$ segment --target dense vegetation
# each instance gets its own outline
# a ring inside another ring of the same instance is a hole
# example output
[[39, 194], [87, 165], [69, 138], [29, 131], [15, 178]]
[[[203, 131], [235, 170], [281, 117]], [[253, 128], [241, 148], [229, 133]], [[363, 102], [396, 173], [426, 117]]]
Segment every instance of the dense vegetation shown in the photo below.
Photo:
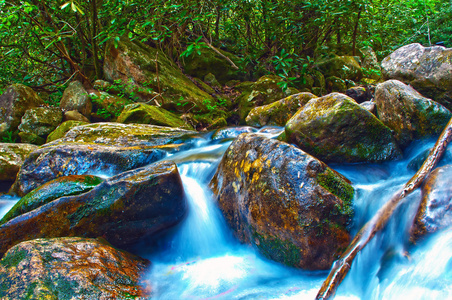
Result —
[[70, 80], [76, 78], [88, 85], [94, 80], [102, 77], [102, 62], [104, 48], [108, 40], [118, 41], [120, 36], [125, 35], [159, 48], [169, 57], [177, 61], [209, 44], [236, 54], [242, 61], [241, 66], [251, 79], [256, 79], [257, 75], [272, 74], [280, 75], [287, 81], [297, 80], [297, 75], [314, 66], [317, 59], [334, 54], [356, 55], [362, 46], [371, 46], [381, 58], [396, 48], [411, 42], [418, 42], [427, 45], [443, 40], [448, 45], [452, 45], [452, 26], [449, 21], [452, 11], [452, 2], [437, 0], [318, 0], [314, 1], [298, 0], [203, 0], [199, 1], [185, 0], [94, 0], [80, 1], [0, 0], [0, 90], [10, 83], [24, 83], [38, 90], [55, 92], [62, 89]]

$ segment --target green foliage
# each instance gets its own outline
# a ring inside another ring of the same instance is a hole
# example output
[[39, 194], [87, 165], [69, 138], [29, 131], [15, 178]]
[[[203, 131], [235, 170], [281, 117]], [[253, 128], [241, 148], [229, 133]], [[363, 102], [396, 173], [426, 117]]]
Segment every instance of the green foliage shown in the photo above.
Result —
[[184, 57], [188, 57], [191, 55], [196, 52], [199, 55], [201, 55], [201, 51], [199, 51], [203, 48], [208, 48], [207, 44], [203, 42], [200, 42], [200, 39], [203, 37], [201, 36], [197, 38], [195, 42], [191, 43], [187, 48], [187, 49], [180, 54], [181, 57], [186, 56]]
[[13, 131], [9, 130], [7, 130], [2, 137], [1, 140], [2, 143], [15, 143], [17, 138], [17, 136]]

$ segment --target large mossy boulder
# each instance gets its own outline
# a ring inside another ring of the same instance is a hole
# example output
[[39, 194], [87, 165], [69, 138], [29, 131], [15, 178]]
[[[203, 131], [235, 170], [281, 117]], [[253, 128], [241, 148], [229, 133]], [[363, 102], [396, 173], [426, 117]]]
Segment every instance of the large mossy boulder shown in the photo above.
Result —
[[452, 205], [452, 187], [450, 179], [452, 175], [452, 165], [446, 165], [437, 168], [427, 177], [422, 187], [422, 199], [415, 217], [415, 219], [410, 231], [410, 239], [414, 242], [440, 230], [448, 228], [452, 225], [452, 213], [451, 209]]
[[225, 153], [215, 175], [210, 183], [214, 196], [230, 227], [241, 242], [254, 245], [262, 254], [271, 259], [290, 266], [312, 270], [325, 270], [330, 268], [333, 262], [349, 243], [350, 237], [347, 227], [351, 221], [353, 214], [353, 201], [354, 190], [347, 179], [331, 169], [327, 165], [299, 149], [291, 145], [255, 134], [241, 134], [230, 146]]
[[382, 74], [387, 79], [396, 79], [410, 85], [423, 95], [432, 99], [440, 103], [449, 109], [452, 109], [452, 48], [446, 48], [439, 46], [425, 47], [417, 43], [402, 46], [382, 61]]
[[65, 136], [65, 134], [73, 128], [77, 126], [89, 124], [88, 122], [72, 120], [69, 120], [62, 123], [53, 131], [47, 136], [46, 142], [48, 143]]
[[107, 179], [89, 191], [79, 195], [61, 197], [35, 209], [14, 218], [0, 226], [0, 257], [4, 254], [9, 248], [23, 241], [39, 238], [45, 238], [69, 236], [76, 236], [93, 238], [102, 237], [116, 247], [125, 248], [135, 245], [177, 224], [184, 216], [186, 212], [186, 205], [182, 183], [177, 167], [173, 162], [164, 161], [148, 165], [144, 167], [125, 172]]
[[[245, 76], [226, 59], [210, 48], [199, 48], [200, 54], [195, 51], [190, 55], [182, 59], [182, 65], [185, 72], [191, 76], [203, 79], [208, 73], [213, 74], [218, 81], [222, 84], [235, 79], [243, 79]], [[239, 58], [228, 52], [218, 49], [223, 55], [231, 60], [236, 66], [241, 64]]]
[[361, 67], [356, 59], [352, 56], [335, 56], [328, 59], [317, 63], [317, 68], [324, 74], [325, 78], [333, 76], [343, 79], [347, 79], [355, 81], [359, 81], [362, 77], [362, 71]]
[[69, 85], [65, 90], [59, 104], [60, 108], [66, 111], [76, 110], [89, 119], [92, 109], [92, 103], [90, 98], [87, 92], [81, 82], [77, 81], [72, 81]]
[[0, 181], [14, 181], [19, 170], [24, 161], [29, 154], [33, 151], [37, 149], [37, 146], [29, 144], [25, 144], [19, 143], [15, 144], [11, 143], [0, 143]]
[[[149, 101], [154, 98], [160, 93], [164, 100], [165, 105], [172, 105], [176, 109], [178, 104], [186, 104], [193, 108], [193, 111], [207, 111], [203, 100], [213, 101], [212, 97], [208, 94], [200, 89], [181, 72], [176, 65], [169, 60], [163, 53], [153, 48], [137, 41], [131, 41], [124, 37], [118, 42], [117, 48], [113, 42], [108, 42], [106, 48], [104, 66], [104, 73], [106, 78], [111, 81], [121, 82], [122, 88], [126, 93], [144, 101]], [[159, 96], [158, 101], [162, 102]]]
[[30, 88], [21, 84], [13, 84], [7, 88], [5, 92], [0, 97], [0, 138], [7, 137], [7, 133], [13, 134], [19, 125], [22, 117], [28, 109], [40, 106], [45, 104], [43, 100]]
[[312, 99], [287, 122], [284, 133], [279, 139], [295, 144], [308, 153], [326, 162], [348, 163], [363, 162], [377, 162], [394, 159], [400, 157], [401, 153], [390, 129], [386, 126], [371, 113], [344, 94], [334, 93], [322, 97]]
[[279, 76], [271, 75], [267, 75], [260, 78], [255, 83], [248, 83], [237, 87], [238, 90], [242, 89], [243, 90], [239, 97], [236, 100], [239, 106], [239, 115], [241, 123], [245, 124], [245, 119], [251, 110], [255, 107], [266, 105], [295, 94], [299, 92], [295, 89], [291, 88], [283, 89], [278, 83], [282, 82], [282, 80]]
[[26, 213], [50, 202], [60, 197], [81, 194], [90, 190], [99, 184], [104, 181], [104, 180], [99, 177], [91, 175], [72, 175], [68, 176], [63, 176], [50, 181], [35, 189], [20, 199], [5, 215], [0, 221], [0, 224], [3, 224], [17, 216]]
[[423, 96], [411, 87], [397, 80], [390, 80], [376, 86], [375, 101], [379, 118], [385, 125], [392, 129], [399, 144], [402, 148], [407, 146], [413, 140], [440, 134], [452, 116], [451, 112], [442, 105]]
[[27, 110], [21, 120], [21, 124], [17, 128], [22, 132], [33, 134], [45, 138], [61, 124], [63, 118], [63, 114], [60, 108], [54, 107], [38, 107]]
[[270, 104], [253, 108], [250, 112], [246, 118], [246, 124], [250, 126], [254, 126], [261, 127], [268, 125], [280, 126], [284, 126], [289, 119], [302, 107], [303, 107], [310, 99], [318, 97], [311, 93], [306, 92], [292, 95], [281, 100], [274, 102]]
[[133, 169], [141, 167], [163, 158], [169, 153], [182, 149], [188, 149], [196, 141], [197, 132], [180, 129], [150, 125], [136, 124], [101, 123], [73, 127], [64, 137], [47, 144], [32, 152], [24, 162], [11, 191], [22, 196], [50, 180], [63, 176], [88, 174], [92, 175], [111, 176]]
[[150, 265], [149, 261], [126, 252], [116, 249], [104, 241], [93, 239], [73, 237], [69, 238], [38, 239], [21, 243], [10, 249], [0, 262], [0, 299], [40, 299], [59, 300], [82, 299], [147, 299], [152, 289], [144, 279], [144, 274]]
[[148, 124], [164, 126], [179, 128], [189, 129], [193, 129], [191, 126], [182, 120], [176, 115], [162, 108], [150, 105], [143, 103], [136, 103], [127, 105], [117, 119], [117, 122], [121, 123], [130, 124]]

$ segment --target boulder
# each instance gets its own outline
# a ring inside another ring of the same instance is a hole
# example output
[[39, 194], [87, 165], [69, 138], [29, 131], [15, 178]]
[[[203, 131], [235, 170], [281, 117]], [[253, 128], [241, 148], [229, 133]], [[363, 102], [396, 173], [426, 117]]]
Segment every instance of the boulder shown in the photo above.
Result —
[[82, 125], [90, 124], [88, 122], [71, 120], [68, 120], [59, 125], [56, 129], [49, 134], [46, 141], [48, 143], [60, 138], [64, 137], [65, 134], [74, 127]]
[[130, 104], [124, 107], [124, 109], [117, 119], [117, 122], [122, 123], [129, 124], [133, 123], [142, 124], [148, 124], [164, 126], [179, 128], [189, 129], [193, 129], [191, 126], [182, 120], [176, 115], [162, 108], [150, 105], [143, 103], [133, 103], [135, 104]]
[[247, 85], [243, 84], [236, 88], [244, 90], [236, 100], [239, 105], [239, 115], [241, 123], [245, 123], [245, 119], [251, 110], [252, 108], [269, 104], [299, 92], [295, 89], [289, 87], [285, 91], [277, 84], [283, 81], [279, 76], [267, 75], [260, 78], [255, 82]]
[[348, 245], [350, 237], [347, 227], [352, 220], [353, 212], [352, 202], [354, 190], [347, 179], [331, 169], [327, 165], [299, 149], [291, 145], [255, 134], [241, 134], [227, 149], [215, 174], [210, 183], [214, 196], [230, 227], [241, 242], [253, 245], [266, 257], [289, 266], [313, 270], [326, 270]]
[[89, 119], [77, 111], [75, 110], [71, 110], [73, 111], [68, 111], [64, 112], [63, 119], [63, 121], [81, 121], [87, 123], [89, 123]]
[[89, 119], [92, 109], [92, 103], [89, 97], [87, 92], [80, 81], [72, 81], [69, 85], [65, 90], [63, 94], [62, 98], [60, 102], [60, 108], [66, 111], [76, 110]]
[[98, 123], [74, 127], [68, 131], [64, 137], [49, 143], [32, 152], [25, 161], [10, 192], [23, 196], [46, 182], [61, 176], [91, 174], [89, 175], [112, 176], [133, 169], [141, 167], [161, 159], [171, 152], [191, 147], [196, 141], [197, 132], [158, 126], [136, 124], [132, 125], [113, 123]]
[[43, 100], [30, 88], [21, 84], [13, 84], [7, 88], [5, 92], [0, 97], [0, 137], [5, 137], [9, 133], [15, 132], [21, 121], [22, 117], [28, 109], [45, 104]]
[[27, 110], [21, 120], [21, 124], [17, 127], [21, 132], [30, 133], [37, 135], [41, 137], [45, 138], [61, 124], [63, 118], [63, 114], [60, 108], [53, 107], [38, 107]]
[[104, 180], [99, 177], [88, 175], [71, 175], [69, 176], [63, 176], [50, 181], [35, 189], [20, 199], [5, 215], [0, 221], [0, 224], [3, 224], [15, 217], [33, 210], [54, 200], [61, 197], [81, 194], [90, 190], [99, 184]]
[[[210, 48], [207, 47], [199, 49], [200, 55], [195, 51], [190, 55], [182, 59], [182, 65], [186, 73], [194, 77], [203, 78], [210, 73], [221, 83], [224, 84], [230, 80], [237, 79], [243, 79], [244, 75], [237, 69], [233, 67], [231, 63]], [[241, 64], [239, 58], [228, 52], [218, 49], [222, 54], [232, 60], [237, 65]]]
[[452, 49], [439, 46], [425, 47], [416, 43], [401, 47], [387, 57], [382, 62], [382, 74], [387, 79], [396, 79], [410, 85], [424, 96], [431, 98], [440, 103], [450, 110], [452, 107]]
[[216, 88], [221, 88], [221, 85], [214, 74], [210, 73], [207, 73], [204, 77], [204, 82], [210, 86]]
[[316, 97], [314, 94], [305, 92], [306, 93], [301, 93], [292, 95], [281, 100], [274, 102], [270, 104], [253, 108], [248, 115], [246, 119], [247, 125], [252, 126], [262, 127], [268, 125], [280, 126], [284, 126], [289, 119], [303, 106], [311, 99]]
[[394, 131], [395, 137], [402, 148], [406, 147], [413, 140], [440, 134], [452, 116], [451, 112], [441, 104], [424, 97], [411, 87], [397, 80], [390, 80], [376, 86], [375, 101], [379, 118], [383, 123]]
[[79, 195], [61, 197], [35, 209], [14, 218], [0, 226], [0, 257], [4, 254], [9, 248], [23, 241], [39, 238], [46, 238], [72, 236], [87, 237], [91, 238], [100, 237], [104, 238], [116, 247], [123, 248], [135, 245], [177, 224], [184, 216], [186, 212], [186, 205], [182, 183], [176, 165], [171, 162], [164, 161], [148, 165], [144, 167], [125, 172], [107, 179], [89, 191]]
[[330, 76], [326, 78], [326, 87], [328, 91], [333, 92], [338, 92], [342, 93], [346, 91], [347, 89], [347, 85], [345, 81], [345, 80], [336, 76]]
[[326, 162], [350, 163], [361, 162], [377, 162], [394, 159], [400, 157], [401, 153], [392, 134], [391, 130], [387, 127], [371, 113], [363, 108], [352, 99], [345, 95], [337, 93], [333, 93], [322, 97], [312, 99], [289, 120], [285, 127], [285, 133], [279, 138], [294, 144], [314, 156]]
[[69, 238], [38, 239], [21, 243], [10, 249], [0, 262], [0, 298], [5, 299], [129, 299], [146, 299], [150, 296], [151, 288], [147, 282], [142, 279], [143, 275], [150, 265], [149, 261], [120, 250], [116, 249], [100, 239], [91, 239], [73, 237]]
[[41, 145], [45, 144], [46, 140], [46, 139], [33, 133], [23, 132], [19, 132], [18, 135], [20, 138], [21, 143], [32, 144], [37, 145]]
[[347, 79], [355, 81], [359, 81], [362, 77], [362, 72], [361, 67], [355, 57], [351, 56], [336, 56], [320, 62], [317, 65], [317, 67], [324, 75], [326, 77], [334, 76], [343, 79]]
[[377, 107], [375, 102], [373, 101], [367, 101], [360, 103], [360, 106], [365, 109], [372, 113], [372, 114], [377, 115]]
[[[194, 111], [202, 111], [206, 112], [206, 108], [203, 102], [206, 99], [213, 101], [212, 97], [200, 89], [182, 73], [176, 65], [172, 62], [162, 53], [151, 47], [137, 41], [131, 41], [124, 37], [118, 42], [117, 47], [112, 41], [107, 43], [106, 48], [104, 66], [104, 73], [106, 78], [110, 81], [121, 82], [122, 88], [132, 99], [147, 102], [154, 98], [161, 102], [161, 97], [156, 98], [159, 93], [163, 96], [165, 104], [177, 109], [176, 103], [186, 103], [192, 107]], [[157, 65], [158, 67], [158, 77], [157, 74]]]
[[240, 134], [245, 133], [252, 133], [258, 131], [255, 128], [247, 126], [239, 126], [237, 127], [232, 127], [222, 128], [215, 131], [212, 136], [212, 140], [218, 140], [233, 139], [239, 136]]
[[18, 143], [14, 144], [10, 143], [0, 143], [0, 181], [14, 181], [18, 172], [26, 157], [33, 151], [37, 149], [37, 146], [30, 144], [22, 144]]
[[370, 90], [363, 86], [356, 86], [350, 88], [345, 91], [345, 94], [356, 101], [358, 104], [362, 103], [366, 101], [370, 101], [373, 98]]
[[415, 219], [410, 231], [410, 241], [415, 242], [423, 238], [428, 235], [443, 229], [449, 228], [452, 224], [452, 214], [451, 210], [452, 202], [452, 187], [450, 183], [450, 179], [452, 175], [452, 165], [447, 165], [437, 168], [427, 177], [422, 187], [422, 199], [415, 217]]

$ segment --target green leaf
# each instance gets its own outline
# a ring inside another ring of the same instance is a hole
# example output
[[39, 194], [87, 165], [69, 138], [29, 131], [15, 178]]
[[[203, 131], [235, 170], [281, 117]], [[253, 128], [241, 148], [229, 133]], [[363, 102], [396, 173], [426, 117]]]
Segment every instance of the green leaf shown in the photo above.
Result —
[[64, 9], [65, 8], [70, 4], [72, 3], [69, 2], [68, 2], [64, 3], [64, 4], [60, 6], [60, 9]]

